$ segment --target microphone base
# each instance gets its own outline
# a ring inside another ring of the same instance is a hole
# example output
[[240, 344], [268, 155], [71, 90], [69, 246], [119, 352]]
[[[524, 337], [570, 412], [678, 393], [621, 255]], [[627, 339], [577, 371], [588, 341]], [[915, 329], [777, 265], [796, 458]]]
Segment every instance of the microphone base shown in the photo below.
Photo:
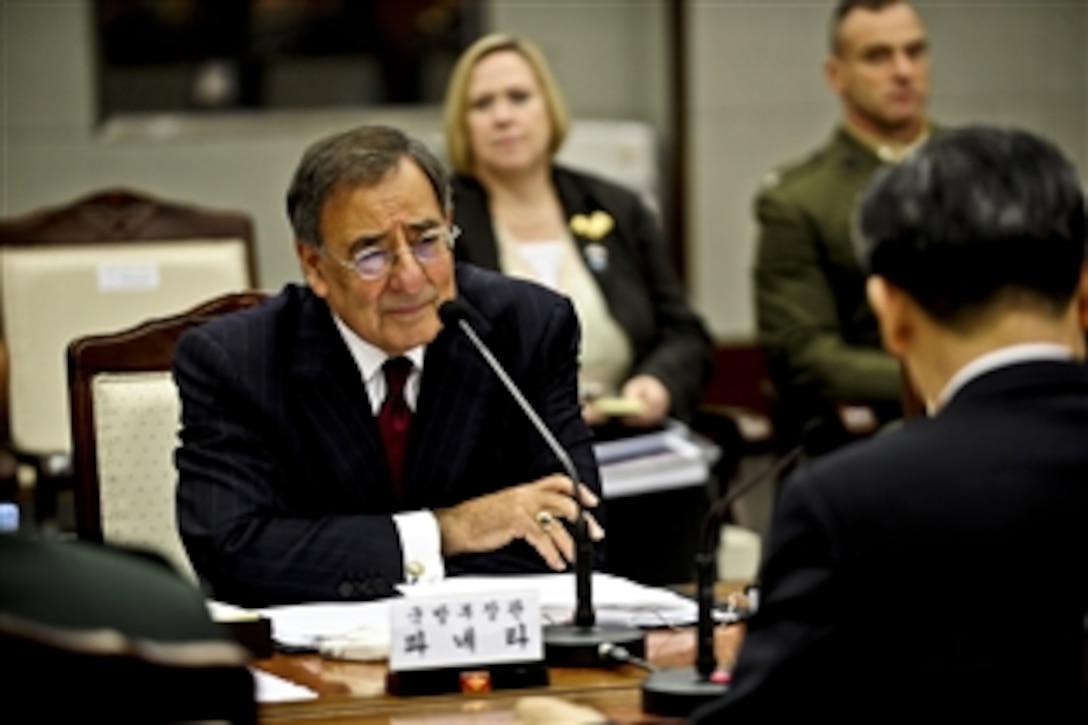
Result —
[[653, 715], [669, 717], [687, 717], [698, 707], [715, 700], [725, 694], [729, 688], [729, 684], [712, 682], [704, 678], [693, 668], [681, 668], [654, 672], [647, 676], [642, 685], [642, 710]]
[[640, 658], [645, 657], [645, 633], [638, 628], [598, 625], [584, 627], [573, 625], [549, 625], [544, 628], [545, 659], [549, 666], [564, 667], [611, 667], [620, 664], [616, 659], [600, 655], [600, 646], [605, 643], [625, 648], [630, 654]]

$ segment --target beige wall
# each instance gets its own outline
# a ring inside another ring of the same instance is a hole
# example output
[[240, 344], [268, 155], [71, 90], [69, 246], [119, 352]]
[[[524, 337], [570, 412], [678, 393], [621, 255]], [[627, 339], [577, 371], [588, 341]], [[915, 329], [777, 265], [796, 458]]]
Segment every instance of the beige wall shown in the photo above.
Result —
[[[163, 119], [150, 124], [95, 126], [90, 0], [0, 0], [0, 215], [12, 215], [64, 201], [106, 185], [127, 185], [209, 206], [243, 209], [256, 217], [262, 284], [273, 288], [297, 276], [282, 206], [283, 187], [303, 147], [317, 136], [364, 121], [387, 121], [424, 135], [438, 132], [437, 109], [408, 112], [366, 110], [236, 117], [190, 123]], [[805, 153], [827, 137], [838, 111], [820, 76], [830, 0], [708, 0], [689, 2], [691, 84], [690, 133], [690, 262], [694, 299], [720, 336], [749, 336], [753, 330], [749, 280], [753, 238], [750, 210], [752, 193], [766, 170]], [[1088, 17], [1085, 0], [952, 0], [918, 3], [932, 34], [936, 81], [933, 114], [944, 123], [987, 120], [1026, 125], [1057, 140], [1084, 168], [1088, 159]], [[549, 55], [574, 114], [584, 118], [633, 118], [654, 123], [666, 150], [670, 135], [666, 89], [665, 0], [493, 0], [484, 16], [488, 27], [532, 35]]]

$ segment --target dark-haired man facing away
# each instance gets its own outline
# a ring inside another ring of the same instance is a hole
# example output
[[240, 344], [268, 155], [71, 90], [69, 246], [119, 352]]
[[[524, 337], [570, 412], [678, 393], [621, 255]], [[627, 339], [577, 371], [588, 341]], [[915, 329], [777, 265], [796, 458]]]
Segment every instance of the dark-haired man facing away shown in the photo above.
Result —
[[773, 522], [759, 612], [751, 619], [728, 694], [696, 714], [696, 722], [760, 723], [792, 721], [790, 716], [823, 722], [1086, 722], [1081, 707], [1083, 626], [1088, 600], [1088, 384], [1083, 331], [1088, 275], [1085, 271], [1085, 206], [1078, 174], [1054, 146], [1026, 132], [979, 127], [944, 132], [875, 179], [859, 203], [858, 228], [868, 292], [886, 348], [903, 362], [932, 416], [829, 454], [789, 480]]

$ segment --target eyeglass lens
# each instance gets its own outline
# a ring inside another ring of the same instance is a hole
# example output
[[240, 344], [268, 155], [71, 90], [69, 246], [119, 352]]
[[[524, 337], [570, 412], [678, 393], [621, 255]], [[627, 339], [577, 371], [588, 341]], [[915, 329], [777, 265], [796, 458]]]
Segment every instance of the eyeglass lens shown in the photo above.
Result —
[[[353, 264], [358, 274], [365, 279], [376, 279], [386, 274], [391, 267], [394, 259], [401, 252], [377, 248], [369, 248], [362, 251], [354, 257]], [[448, 236], [448, 232], [443, 229], [432, 229], [421, 233], [418, 238], [409, 243], [409, 250], [417, 261], [424, 264], [432, 262], [440, 256], [441, 248]]]

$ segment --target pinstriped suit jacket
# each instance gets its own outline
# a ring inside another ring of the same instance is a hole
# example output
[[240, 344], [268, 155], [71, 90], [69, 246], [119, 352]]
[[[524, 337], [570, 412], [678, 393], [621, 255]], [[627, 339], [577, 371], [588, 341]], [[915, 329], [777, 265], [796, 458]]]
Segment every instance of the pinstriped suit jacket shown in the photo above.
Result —
[[[217, 598], [250, 606], [305, 601], [374, 598], [391, 594], [393, 584], [403, 580], [403, 561], [392, 512], [445, 506], [561, 471], [561, 467], [463, 333], [447, 328], [427, 347], [420, 395], [410, 435], [404, 501], [395, 500], [377, 426], [361, 376], [333, 321], [328, 306], [307, 288], [288, 284], [280, 294], [256, 308], [219, 318], [184, 335], [176, 348], [174, 374], [182, 397], [182, 442], [177, 452], [179, 527], [193, 565]], [[581, 419], [577, 396], [578, 325], [569, 300], [542, 288], [459, 263], [456, 272], [458, 292], [480, 312], [476, 328], [574, 461], [584, 482], [599, 493], [600, 488], [589, 431]], [[452, 557], [446, 562], [449, 573], [544, 572], [547, 566], [533, 549], [520, 540], [494, 553]]]

